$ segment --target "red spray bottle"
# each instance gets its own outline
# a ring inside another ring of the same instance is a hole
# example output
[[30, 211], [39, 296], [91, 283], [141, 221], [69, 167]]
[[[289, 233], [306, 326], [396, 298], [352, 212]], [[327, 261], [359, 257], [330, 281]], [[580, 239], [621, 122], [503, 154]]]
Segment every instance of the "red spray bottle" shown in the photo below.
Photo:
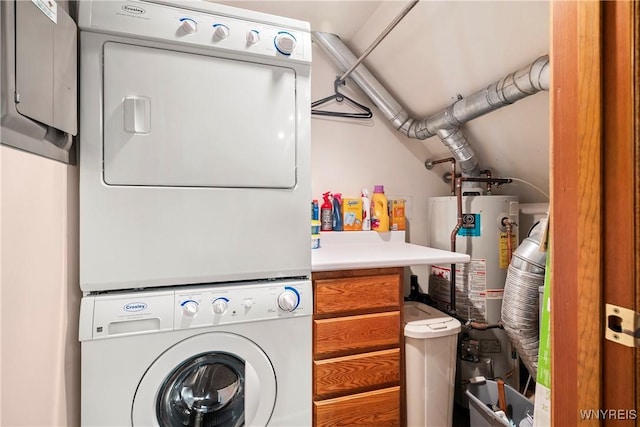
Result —
[[321, 231], [332, 231], [333, 216], [332, 215], [332, 204], [330, 199], [331, 195], [329, 191], [323, 194], [323, 202], [321, 206], [320, 216], [321, 224]]

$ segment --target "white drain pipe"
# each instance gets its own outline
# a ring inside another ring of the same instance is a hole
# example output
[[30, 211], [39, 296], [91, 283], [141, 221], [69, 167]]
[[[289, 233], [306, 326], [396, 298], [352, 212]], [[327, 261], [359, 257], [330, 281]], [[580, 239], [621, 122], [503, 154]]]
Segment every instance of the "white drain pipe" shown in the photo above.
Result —
[[[421, 119], [412, 118], [406, 110], [382, 85], [363, 64], [353, 70], [350, 76], [392, 124], [398, 130], [410, 138], [423, 140], [436, 135], [447, 145], [460, 165], [460, 169], [465, 176], [480, 176], [480, 169], [475, 153], [468, 143], [459, 126], [473, 119], [543, 90], [549, 91], [549, 56], [542, 56], [529, 65], [508, 75], [466, 98], [460, 99], [442, 111]], [[328, 55], [341, 72], [350, 68], [357, 58], [336, 34], [321, 32], [312, 32], [313, 39]]]

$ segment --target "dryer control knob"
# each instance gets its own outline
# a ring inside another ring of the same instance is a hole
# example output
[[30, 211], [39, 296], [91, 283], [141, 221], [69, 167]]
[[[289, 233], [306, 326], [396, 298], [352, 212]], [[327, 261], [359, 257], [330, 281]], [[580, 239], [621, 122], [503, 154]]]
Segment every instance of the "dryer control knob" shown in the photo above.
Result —
[[285, 55], [291, 55], [295, 49], [297, 41], [294, 36], [290, 33], [283, 31], [279, 31], [275, 38], [274, 42], [276, 49], [281, 53]]
[[195, 301], [191, 300], [187, 300], [181, 304], [183, 312], [185, 316], [195, 316], [196, 313], [197, 315], [198, 309], [198, 303]]
[[294, 311], [298, 306], [300, 302], [300, 298], [299, 295], [295, 289], [286, 286], [284, 293], [283, 291], [278, 297], [278, 305], [283, 311], [290, 312]]
[[230, 36], [229, 35], [230, 31], [228, 27], [222, 24], [214, 24], [214, 38], [217, 40], [221, 40], [225, 39]]
[[246, 40], [248, 45], [253, 45], [259, 42], [260, 38], [259, 32], [256, 30], [251, 30], [247, 33], [246, 38]]
[[189, 34], [194, 34], [197, 30], [197, 22], [189, 18], [183, 18], [181, 19], [182, 23], [180, 28], [186, 33]]
[[212, 305], [213, 311], [216, 314], [223, 314], [226, 310], [228, 306], [228, 299], [224, 298], [217, 298], [217, 299], [213, 301]]

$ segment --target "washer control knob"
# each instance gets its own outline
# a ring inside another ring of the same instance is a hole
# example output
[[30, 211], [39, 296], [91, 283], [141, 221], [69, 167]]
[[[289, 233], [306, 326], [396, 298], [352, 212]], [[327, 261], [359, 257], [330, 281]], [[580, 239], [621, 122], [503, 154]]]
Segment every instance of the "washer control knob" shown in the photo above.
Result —
[[197, 30], [197, 22], [192, 19], [188, 18], [183, 18], [181, 19], [182, 23], [180, 28], [187, 34], [194, 34]]
[[278, 305], [280, 309], [286, 312], [293, 312], [298, 306], [300, 302], [300, 298], [299, 294], [295, 288], [289, 287], [285, 287], [285, 289], [278, 297]]
[[214, 38], [217, 40], [222, 40], [228, 38], [229, 36], [230, 31], [228, 27], [222, 24], [214, 24]]
[[246, 38], [246, 40], [248, 45], [253, 45], [259, 42], [260, 38], [259, 32], [256, 30], [251, 30], [247, 33]]
[[223, 314], [226, 310], [227, 309], [229, 300], [226, 298], [216, 298], [218, 299], [214, 300], [212, 304], [213, 308], [213, 312], [216, 314]]
[[248, 299], [244, 301], [244, 306], [246, 309], [250, 309], [253, 305], [253, 301]]
[[181, 303], [183, 314], [190, 317], [195, 316], [196, 313], [197, 315], [198, 309], [199, 307], [197, 302], [192, 300], [188, 300]]
[[295, 49], [297, 41], [294, 36], [290, 33], [285, 31], [279, 31], [275, 38], [274, 42], [276, 49], [281, 53], [285, 55], [291, 55]]

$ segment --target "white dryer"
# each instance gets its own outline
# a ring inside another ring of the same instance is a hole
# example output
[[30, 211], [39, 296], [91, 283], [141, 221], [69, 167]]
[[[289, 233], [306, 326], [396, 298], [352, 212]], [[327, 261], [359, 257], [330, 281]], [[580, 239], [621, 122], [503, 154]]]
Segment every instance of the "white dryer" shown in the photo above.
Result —
[[81, 304], [82, 378], [81, 422], [83, 426], [251, 426], [311, 426], [311, 338], [312, 290], [310, 281], [258, 282], [240, 286], [226, 285], [158, 289], [152, 292], [126, 292], [84, 297]]
[[86, 292], [259, 279], [309, 277], [311, 268], [310, 233], [310, 74], [312, 49], [308, 23], [201, 1], [86, 0], [78, 3], [78, 23], [80, 30], [80, 287]]

